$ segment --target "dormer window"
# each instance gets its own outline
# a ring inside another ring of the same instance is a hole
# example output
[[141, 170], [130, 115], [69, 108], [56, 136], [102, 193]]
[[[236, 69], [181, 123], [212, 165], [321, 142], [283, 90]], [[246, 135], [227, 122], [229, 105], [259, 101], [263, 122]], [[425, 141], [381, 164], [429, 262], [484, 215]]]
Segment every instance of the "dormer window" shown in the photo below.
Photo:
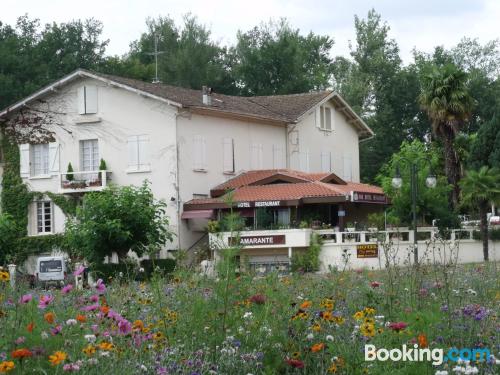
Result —
[[323, 130], [331, 131], [333, 128], [332, 123], [333, 125], [333, 118], [332, 120], [333, 111], [331, 107], [325, 105], [321, 105], [319, 109], [319, 118], [317, 124], [318, 127]]
[[83, 86], [78, 89], [78, 113], [82, 115], [89, 114], [97, 114], [97, 86]]

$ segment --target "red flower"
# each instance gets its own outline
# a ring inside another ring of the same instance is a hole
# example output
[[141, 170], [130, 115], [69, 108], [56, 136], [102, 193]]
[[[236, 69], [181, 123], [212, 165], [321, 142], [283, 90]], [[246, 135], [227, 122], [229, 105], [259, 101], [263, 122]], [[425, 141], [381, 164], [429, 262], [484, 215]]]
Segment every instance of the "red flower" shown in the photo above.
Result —
[[408, 324], [404, 322], [394, 322], [389, 324], [389, 328], [397, 332], [399, 332], [403, 330], [407, 327], [408, 327]]
[[249, 298], [250, 302], [257, 304], [264, 304], [266, 301], [266, 297], [264, 295], [260, 294], [256, 294]]
[[301, 369], [304, 368], [304, 362], [301, 361], [297, 359], [286, 359], [287, 364], [295, 368]]
[[376, 288], [380, 286], [381, 284], [382, 286], [382, 283], [375, 281], [374, 281], [370, 283], [370, 285], [372, 288]]

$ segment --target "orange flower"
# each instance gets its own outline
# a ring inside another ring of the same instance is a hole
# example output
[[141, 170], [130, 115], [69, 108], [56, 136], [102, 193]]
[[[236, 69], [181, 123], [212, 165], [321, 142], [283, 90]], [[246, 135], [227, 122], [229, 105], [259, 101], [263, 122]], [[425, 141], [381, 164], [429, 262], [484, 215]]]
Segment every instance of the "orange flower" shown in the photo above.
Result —
[[13, 370], [15, 367], [15, 366], [14, 362], [10, 361], [5, 361], [0, 363], [0, 373], [6, 373]]
[[419, 347], [424, 348], [428, 347], [428, 342], [427, 338], [425, 334], [419, 334], [417, 338], [417, 339], [419, 346]]
[[300, 306], [301, 309], [306, 309], [312, 306], [312, 302], [308, 300], [307, 300], [303, 302]]
[[106, 342], [102, 342], [98, 345], [99, 349], [100, 349], [104, 351], [108, 351], [113, 350], [114, 346], [112, 343]]
[[26, 328], [29, 333], [32, 333], [33, 330], [35, 326], [36, 325], [32, 322], [28, 324]]
[[100, 309], [103, 314], [107, 315], [110, 309], [108, 306], [101, 306]]
[[91, 356], [96, 352], [96, 348], [92, 345], [89, 345], [82, 350], [84, 354], [88, 355], [86, 356]]
[[81, 323], [82, 323], [86, 322], [87, 318], [83, 315], [79, 314], [76, 316], [76, 320]]
[[57, 351], [53, 353], [55, 354], [50, 355], [49, 358], [49, 362], [54, 366], [58, 365], [65, 360], [66, 360], [67, 356], [68, 355], [64, 352], [60, 351]]
[[31, 351], [25, 348], [21, 348], [21, 349], [14, 350], [11, 354], [12, 356], [12, 358], [17, 358], [21, 359], [31, 357], [33, 355]]
[[138, 320], [134, 321], [134, 322], [132, 326], [133, 330], [135, 330], [142, 331], [144, 328], [144, 324], [141, 320]]
[[52, 324], [54, 323], [55, 316], [53, 312], [49, 312], [45, 314], [44, 313], [44, 318], [47, 323]]
[[318, 344], [314, 344], [311, 348], [311, 352], [315, 353], [320, 351], [324, 349], [324, 343], [316, 343]]

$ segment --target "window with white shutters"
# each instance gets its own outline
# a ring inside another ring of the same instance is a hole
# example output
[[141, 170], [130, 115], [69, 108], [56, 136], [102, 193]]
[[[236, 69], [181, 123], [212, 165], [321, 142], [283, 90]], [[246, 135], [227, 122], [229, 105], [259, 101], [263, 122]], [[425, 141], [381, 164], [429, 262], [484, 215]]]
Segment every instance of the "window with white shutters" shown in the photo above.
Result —
[[90, 140], [84, 140], [80, 141], [80, 161], [81, 171], [99, 171], [99, 158], [98, 139], [92, 139]]
[[321, 153], [321, 171], [324, 172], [329, 172], [332, 170], [331, 167], [331, 152], [329, 151], [325, 151]]
[[319, 110], [319, 119], [317, 116], [317, 125], [320, 129], [325, 130], [329, 130], [327, 131], [333, 130], [333, 112], [332, 108], [325, 105], [319, 107], [318, 112]]
[[255, 170], [262, 169], [263, 167], [263, 145], [259, 143], [253, 143], [251, 146], [251, 169]]
[[78, 110], [79, 114], [93, 114], [97, 113], [97, 86], [81, 86], [78, 90]]
[[234, 140], [231, 138], [224, 138], [223, 141], [223, 172], [226, 173], [234, 173], [235, 171], [234, 148]]
[[52, 233], [53, 220], [52, 205], [51, 201], [37, 201], [36, 204], [37, 228], [37, 233], [39, 234], [48, 233]]
[[286, 168], [286, 162], [284, 148], [281, 146], [277, 145], [273, 145], [273, 168], [276, 169], [281, 169]]
[[40, 176], [49, 175], [49, 144], [37, 144], [35, 145], [31, 145], [30, 149], [31, 163], [31, 176], [35, 177]]
[[149, 137], [146, 135], [135, 135], [129, 137], [127, 142], [128, 148], [128, 171], [150, 171], [151, 166], [150, 162], [149, 145]]
[[196, 171], [207, 171], [206, 152], [206, 139], [202, 136], [195, 136], [193, 139], [193, 169]]

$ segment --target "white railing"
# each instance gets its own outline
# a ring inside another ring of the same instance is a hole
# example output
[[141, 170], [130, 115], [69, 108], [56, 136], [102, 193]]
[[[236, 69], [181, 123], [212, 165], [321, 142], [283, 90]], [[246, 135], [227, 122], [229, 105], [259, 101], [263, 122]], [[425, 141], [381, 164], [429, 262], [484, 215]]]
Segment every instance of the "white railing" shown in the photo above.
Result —
[[85, 171], [66, 173], [60, 174], [60, 184], [59, 189], [61, 193], [76, 193], [94, 191], [99, 191], [103, 189], [107, 186], [111, 172], [103, 170], [98, 171]]

